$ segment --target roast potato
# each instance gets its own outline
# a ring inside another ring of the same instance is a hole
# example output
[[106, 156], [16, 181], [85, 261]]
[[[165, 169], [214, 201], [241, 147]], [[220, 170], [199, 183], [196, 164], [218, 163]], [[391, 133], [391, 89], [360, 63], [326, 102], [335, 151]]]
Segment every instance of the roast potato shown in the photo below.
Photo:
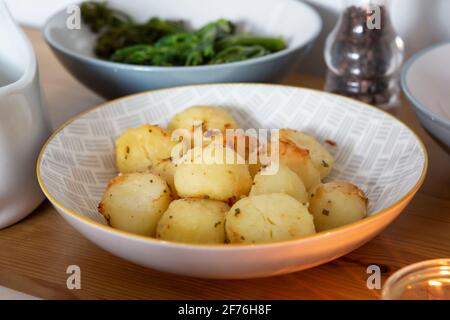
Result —
[[289, 140], [279, 139], [279, 162], [284, 165], [288, 167], [293, 171], [300, 177], [304, 184], [307, 190], [309, 190], [314, 187], [320, 183], [320, 173], [314, 165], [311, 158], [308, 150], [299, 147], [294, 143]]
[[238, 127], [233, 117], [224, 109], [219, 107], [203, 106], [192, 106], [175, 115], [171, 120], [169, 124], [169, 129], [173, 131], [177, 129], [186, 129], [193, 132], [197, 122], [201, 122], [202, 130], [204, 131], [216, 129], [224, 134], [227, 129], [237, 128]]
[[309, 196], [302, 181], [295, 172], [294, 172], [285, 165], [279, 164], [278, 170], [276, 174], [263, 175], [266, 171], [272, 169], [269, 167], [265, 168], [255, 176], [249, 196], [255, 195], [277, 193], [286, 193], [305, 205], [308, 201]]
[[252, 180], [260, 171], [261, 169], [261, 165], [258, 161], [256, 164], [249, 164], [248, 166], [249, 172], [251, 176]]
[[288, 195], [279, 193], [270, 194], [250, 196], [242, 199], [235, 203], [226, 215], [225, 220], [225, 228], [227, 240], [232, 243], [243, 243], [248, 244], [274, 242], [299, 238], [314, 234], [315, 230], [312, 216], [308, 211], [307, 207], [302, 204], [292, 197]]
[[296, 130], [290, 129], [281, 129], [279, 133], [281, 139], [288, 140], [294, 142], [298, 146], [309, 151], [311, 159], [314, 165], [319, 172], [322, 179], [329, 175], [330, 172], [334, 163], [334, 159], [328, 151], [313, 137]]
[[[252, 182], [247, 164], [238, 164], [236, 160], [240, 157], [235, 153], [233, 149], [219, 145], [209, 145], [204, 147], [197, 147], [190, 150], [177, 165], [174, 178], [175, 187], [177, 192], [180, 197], [208, 198], [233, 203], [243, 196], [248, 195]], [[210, 156], [218, 156], [221, 163], [209, 163], [206, 159]], [[233, 163], [226, 163], [225, 159], [227, 152], [235, 159]]]
[[152, 173], [159, 176], [164, 180], [166, 181], [172, 192], [172, 196], [175, 198], [178, 198], [174, 182], [174, 177], [176, 166], [172, 161], [171, 159], [165, 159], [158, 162], [151, 166], [150, 171], [150, 173]]
[[229, 211], [229, 206], [222, 202], [214, 200], [200, 199], [180, 199], [172, 202], [167, 210], [163, 215], [160, 220], [157, 227], [156, 237], [163, 240], [187, 243], [206, 244], [223, 244], [225, 240], [224, 222], [225, 214]]
[[310, 196], [310, 204], [309, 209], [314, 217], [314, 221], [317, 231], [323, 231], [338, 227], [363, 219], [367, 213], [367, 199], [363, 191], [349, 182], [337, 181], [319, 185], [313, 190]]
[[249, 171], [253, 180], [255, 176], [261, 169], [261, 164], [260, 159], [259, 150], [264, 147], [261, 143], [256, 136], [247, 134], [243, 132], [236, 131], [236, 133], [233, 138], [233, 145], [231, 146], [228, 140], [227, 141], [228, 146], [232, 147], [240, 156], [245, 159], [246, 164], [248, 164]]
[[151, 125], [147, 124], [139, 127], [126, 130], [116, 141], [116, 146], [115, 150], [116, 156], [116, 163], [118, 170], [122, 173], [145, 172], [149, 170], [153, 164], [161, 160], [170, 158], [172, 149], [176, 144], [176, 142], [172, 141], [170, 135], [163, 129], [156, 125]]
[[171, 192], [166, 182], [158, 176], [148, 173], [131, 173], [119, 175], [110, 182], [101, 202], [99, 205], [99, 211], [105, 218], [112, 227], [132, 233], [154, 237], [157, 223], [162, 215], [166, 210], [172, 200]]

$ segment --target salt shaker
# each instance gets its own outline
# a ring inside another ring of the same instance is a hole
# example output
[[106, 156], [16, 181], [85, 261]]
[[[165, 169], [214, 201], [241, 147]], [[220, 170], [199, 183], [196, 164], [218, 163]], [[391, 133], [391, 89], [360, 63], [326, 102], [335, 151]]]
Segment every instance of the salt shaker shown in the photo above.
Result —
[[389, 109], [398, 104], [398, 98], [400, 90], [399, 83], [399, 76], [404, 57], [404, 45], [402, 40], [396, 33], [390, 19], [389, 10], [390, 0], [344, 0], [345, 8], [337, 24], [327, 39], [325, 47], [325, 59], [328, 69], [325, 90], [357, 99], [384, 109]]

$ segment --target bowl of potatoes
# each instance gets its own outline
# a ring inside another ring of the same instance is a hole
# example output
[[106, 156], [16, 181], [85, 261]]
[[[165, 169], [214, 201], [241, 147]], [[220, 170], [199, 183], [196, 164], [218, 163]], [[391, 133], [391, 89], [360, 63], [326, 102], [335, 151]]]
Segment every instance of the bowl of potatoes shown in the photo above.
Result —
[[37, 173], [43, 191], [60, 214], [82, 234], [94, 243], [119, 257], [150, 268], [177, 274], [197, 277], [230, 279], [272, 276], [302, 270], [325, 263], [346, 254], [364, 244], [380, 232], [401, 213], [422, 184], [427, 170], [427, 154], [422, 142], [408, 127], [390, 115], [373, 107], [344, 97], [307, 89], [277, 85], [257, 84], [209, 84], [170, 88], [136, 94], [108, 102], [73, 119], [57, 130], [45, 145], [38, 160]]

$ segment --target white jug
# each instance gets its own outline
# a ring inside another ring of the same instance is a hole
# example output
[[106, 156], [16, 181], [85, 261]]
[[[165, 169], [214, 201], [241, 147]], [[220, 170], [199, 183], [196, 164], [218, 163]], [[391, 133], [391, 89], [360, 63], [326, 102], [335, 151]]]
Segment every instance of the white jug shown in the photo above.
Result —
[[13, 20], [4, 2], [0, 0], [0, 230], [24, 218], [40, 204], [44, 198], [37, 181], [35, 168], [38, 154], [50, 132], [41, 97], [36, 58], [32, 46], [22, 31]]

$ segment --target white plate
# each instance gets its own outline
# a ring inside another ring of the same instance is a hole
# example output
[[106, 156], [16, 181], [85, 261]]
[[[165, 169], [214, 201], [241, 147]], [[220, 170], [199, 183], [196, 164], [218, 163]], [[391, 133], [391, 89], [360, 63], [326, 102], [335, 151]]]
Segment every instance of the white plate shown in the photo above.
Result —
[[[160, 270], [185, 275], [209, 278], [244, 278], [268, 276], [292, 272], [312, 267], [329, 261], [348, 253], [374, 237], [400, 213], [417, 191], [424, 179], [427, 166], [427, 156], [424, 146], [413, 132], [393, 117], [373, 107], [345, 98], [316, 91], [284, 86], [257, 84], [218, 84], [172, 88], [134, 95], [109, 102], [69, 122], [54, 134], [43, 149], [38, 164], [38, 176], [44, 192], [62, 216], [81, 233], [93, 242], [111, 253], [141, 265]], [[96, 209], [109, 179], [116, 175], [114, 160], [114, 140], [125, 129], [147, 123], [166, 125], [171, 116], [189, 106], [198, 104], [222, 106], [228, 108], [244, 128], [270, 128], [291, 127], [310, 133], [322, 141], [329, 139], [334, 140], [337, 146], [327, 146], [336, 159], [336, 165], [329, 179], [343, 179], [352, 181], [363, 189], [369, 197], [369, 217], [357, 223], [302, 239], [262, 245], [232, 245], [206, 246], [171, 243], [135, 235], [110, 228]]]

